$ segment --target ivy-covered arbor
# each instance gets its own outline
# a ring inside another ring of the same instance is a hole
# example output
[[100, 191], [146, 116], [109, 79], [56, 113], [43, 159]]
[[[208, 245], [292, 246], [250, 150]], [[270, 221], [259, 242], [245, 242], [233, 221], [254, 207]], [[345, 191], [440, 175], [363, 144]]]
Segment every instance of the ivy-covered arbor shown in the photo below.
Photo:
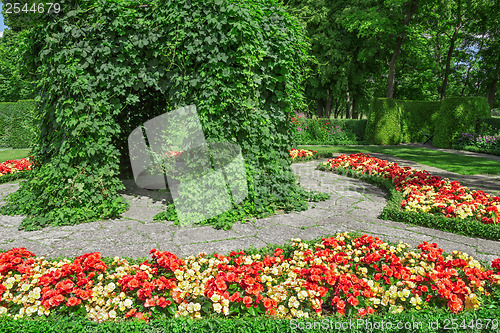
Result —
[[302, 67], [307, 55], [307, 44], [303, 30], [296, 20], [286, 13], [279, 0], [112, 0], [87, 1], [60, 1], [63, 11], [57, 17], [43, 16], [31, 32], [31, 67], [40, 74], [38, 122], [40, 133], [32, 154], [37, 163], [30, 178], [8, 200], [8, 204], [1, 209], [3, 213], [28, 215], [21, 226], [28, 229], [41, 226], [70, 224], [118, 216], [127, 209], [127, 203], [117, 194], [123, 187], [119, 177], [125, 178], [129, 164], [127, 138], [131, 131], [149, 119], [183, 106], [195, 104], [208, 142], [235, 142], [240, 146], [244, 158], [248, 184], [248, 198], [233, 210], [258, 215], [278, 209], [303, 210], [307, 208], [307, 200], [317, 197], [297, 186], [290, 167], [288, 150], [293, 146], [289, 114], [302, 106]]

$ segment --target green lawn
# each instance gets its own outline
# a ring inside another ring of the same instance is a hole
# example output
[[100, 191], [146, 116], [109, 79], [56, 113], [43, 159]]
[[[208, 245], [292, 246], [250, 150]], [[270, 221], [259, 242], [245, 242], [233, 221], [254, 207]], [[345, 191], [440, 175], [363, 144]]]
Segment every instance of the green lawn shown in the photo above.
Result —
[[8, 160], [12, 160], [25, 158], [29, 156], [30, 149], [9, 149], [11, 150], [0, 151], [0, 163], [2, 163]]
[[308, 149], [317, 151], [324, 156], [331, 153], [357, 153], [361, 152], [366, 153], [379, 153], [389, 155], [421, 164], [443, 169], [448, 171], [464, 175], [487, 174], [500, 174], [500, 162], [483, 158], [472, 157], [442, 152], [421, 148], [405, 146], [315, 146], [299, 145], [298, 148], [303, 149]]

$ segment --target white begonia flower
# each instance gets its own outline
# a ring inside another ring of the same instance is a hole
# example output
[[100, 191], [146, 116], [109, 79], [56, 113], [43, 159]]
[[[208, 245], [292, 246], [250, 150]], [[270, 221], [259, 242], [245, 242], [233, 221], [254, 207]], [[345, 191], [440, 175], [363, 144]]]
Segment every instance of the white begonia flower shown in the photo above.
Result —
[[125, 307], [130, 308], [132, 306], [133, 302], [131, 299], [125, 299], [123, 303]]
[[117, 317], [117, 314], [115, 310], [111, 310], [110, 312], [109, 310], [109, 318], [114, 319]]
[[105, 290], [109, 293], [113, 292], [115, 290], [116, 286], [113, 282], [110, 282], [107, 286], [106, 284]]
[[219, 303], [220, 297], [218, 294], [214, 293], [211, 298], [212, 301], [217, 303], [218, 301]]
[[222, 305], [218, 303], [214, 303], [213, 305], [214, 309], [215, 312], [220, 313], [222, 309]]

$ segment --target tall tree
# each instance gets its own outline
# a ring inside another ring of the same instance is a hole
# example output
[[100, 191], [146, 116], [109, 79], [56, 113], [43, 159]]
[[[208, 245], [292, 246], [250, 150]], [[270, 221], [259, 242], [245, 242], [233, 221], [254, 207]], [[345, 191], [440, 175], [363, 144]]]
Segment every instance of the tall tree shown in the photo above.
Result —
[[34, 96], [33, 90], [34, 84], [29, 75], [23, 73], [22, 66], [22, 62], [25, 43], [25, 35], [21, 32], [15, 32], [11, 30], [5, 30], [2, 38], [0, 38], [0, 101], [5, 102], [14, 102], [21, 99], [28, 99]]

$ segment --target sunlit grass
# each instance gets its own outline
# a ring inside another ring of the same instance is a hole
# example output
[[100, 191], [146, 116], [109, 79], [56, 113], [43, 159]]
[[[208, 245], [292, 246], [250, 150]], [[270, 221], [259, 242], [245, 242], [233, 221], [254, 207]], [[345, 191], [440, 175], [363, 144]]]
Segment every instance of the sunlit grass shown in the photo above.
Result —
[[10, 149], [8, 150], [0, 151], [0, 163], [2, 163], [8, 160], [13, 160], [25, 158], [29, 156], [30, 150], [31, 149]]
[[316, 150], [321, 157], [329, 157], [328, 155], [334, 153], [347, 153], [349, 154], [362, 152], [365, 153], [379, 153], [389, 155], [421, 164], [442, 169], [447, 171], [465, 175], [488, 174], [500, 174], [500, 162], [488, 159], [461, 155], [437, 151], [430, 149], [406, 146], [315, 146], [299, 145], [298, 148]]

